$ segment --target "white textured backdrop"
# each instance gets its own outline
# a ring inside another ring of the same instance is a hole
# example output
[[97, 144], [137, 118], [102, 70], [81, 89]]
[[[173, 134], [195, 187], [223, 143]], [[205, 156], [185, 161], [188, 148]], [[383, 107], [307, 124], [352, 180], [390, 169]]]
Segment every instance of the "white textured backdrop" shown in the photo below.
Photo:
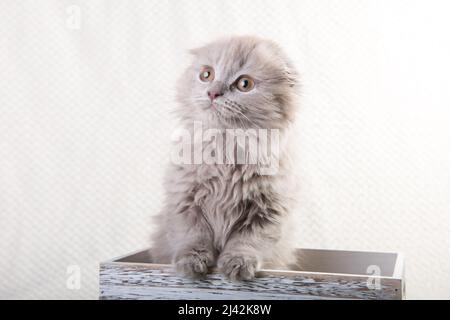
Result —
[[[174, 122], [168, 111], [173, 104], [174, 82], [187, 62], [186, 49], [228, 34], [255, 34], [277, 40], [294, 60], [302, 75], [303, 97], [298, 126], [299, 169], [302, 189], [298, 214], [298, 245], [303, 247], [397, 251], [405, 252], [407, 271], [407, 294], [409, 298], [450, 298], [450, 36], [449, 1], [380, 0], [226, 1], [97, 1], [56, 0], [38, 1], [2, 0], [0, 4], [0, 298], [98, 298], [98, 262], [146, 246], [152, 227], [149, 218], [160, 208], [163, 194], [161, 187], [162, 171], [169, 160], [168, 137]], [[81, 288], [75, 291], [67, 287], [67, 268], [70, 264], [81, 267]]]

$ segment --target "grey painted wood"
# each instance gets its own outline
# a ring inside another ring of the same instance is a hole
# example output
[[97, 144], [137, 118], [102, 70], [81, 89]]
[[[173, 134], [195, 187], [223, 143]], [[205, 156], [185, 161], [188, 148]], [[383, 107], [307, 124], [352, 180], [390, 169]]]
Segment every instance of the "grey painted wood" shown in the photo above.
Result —
[[[308, 261], [309, 265], [308, 270], [263, 270], [258, 273], [255, 280], [238, 283], [232, 283], [216, 270], [212, 270], [205, 280], [192, 280], [176, 275], [170, 265], [165, 265], [154, 263], [151, 258], [151, 252], [147, 250], [100, 264], [100, 299], [107, 299], [401, 299], [404, 295], [404, 282], [402, 277], [393, 277], [394, 271], [398, 269], [397, 264], [403, 264], [399, 259], [400, 255], [392, 254], [355, 252], [305, 249], [299, 249], [299, 254], [303, 261]], [[379, 262], [381, 270], [386, 270], [379, 276], [372, 276], [365, 274], [356, 274], [350, 273], [356, 270], [366, 270], [366, 266]], [[373, 284], [375, 280], [380, 283], [376, 290], [367, 284]], [[322, 272], [314, 272], [314, 263], [318, 263], [316, 268]], [[332, 269], [335, 260], [336, 269]], [[331, 272], [336, 270], [340, 272]]]
[[327, 298], [315, 296], [309, 296], [282, 294], [273, 295], [262, 292], [233, 291], [191, 288], [173, 288], [155, 287], [150, 290], [144, 287], [114, 286], [105, 286], [102, 290], [102, 299], [107, 300], [119, 299], [124, 300], [209, 300], [322, 300]]

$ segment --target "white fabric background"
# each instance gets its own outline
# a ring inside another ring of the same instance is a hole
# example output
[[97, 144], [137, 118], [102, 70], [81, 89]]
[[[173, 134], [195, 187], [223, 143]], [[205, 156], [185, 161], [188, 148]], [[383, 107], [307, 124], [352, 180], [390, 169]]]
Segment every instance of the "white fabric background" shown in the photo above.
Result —
[[[303, 97], [298, 126], [299, 169], [302, 189], [298, 214], [298, 246], [357, 250], [402, 251], [406, 256], [408, 298], [450, 298], [450, 58], [448, 1], [366, 1], [360, 0], [242, 1], [98, 1], [55, 0], [39, 1], [1, 0], [0, 5], [0, 298], [72, 298], [95, 299], [98, 295], [98, 262], [147, 246], [152, 226], [149, 218], [160, 208], [163, 194], [161, 187], [162, 172], [169, 159], [169, 134], [174, 122], [168, 110], [172, 109], [174, 82], [187, 62], [186, 50], [222, 35], [237, 34], [254, 34], [274, 39], [284, 47], [302, 73]], [[66, 288], [67, 268], [70, 264], [81, 267], [81, 288], [77, 291]], [[78, 6], [81, 12], [79, 29], [74, 21], [72, 4]]]

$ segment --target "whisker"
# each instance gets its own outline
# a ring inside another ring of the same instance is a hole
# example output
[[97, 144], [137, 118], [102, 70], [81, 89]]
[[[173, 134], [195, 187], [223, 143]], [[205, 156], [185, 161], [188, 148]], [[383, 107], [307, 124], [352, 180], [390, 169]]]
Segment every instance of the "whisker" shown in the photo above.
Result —
[[252, 124], [258, 128], [260, 128], [260, 126], [253, 121], [248, 118], [244, 113], [237, 108], [237, 106], [241, 107], [239, 106], [241, 105], [237, 105], [235, 102], [231, 101], [228, 102], [232, 105], [228, 105], [229, 108], [231, 108], [231, 110], [238, 113], [242, 116], [251, 124]]
[[[240, 121], [240, 125], [239, 126], [245, 127], [244, 123], [241, 121], [243, 120], [238, 117], [236, 117], [232, 115], [229, 117], [231, 121], [232, 120], [234, 125], [237, 126], [238, 126], [238, 124], [236, 120], [238, 120]], [[233, 109], [228, 105], [224, 104], [220, 104], [220, 105], [222, 108], [227, 110], [233, 113], [235, 113], [235, 110]]]

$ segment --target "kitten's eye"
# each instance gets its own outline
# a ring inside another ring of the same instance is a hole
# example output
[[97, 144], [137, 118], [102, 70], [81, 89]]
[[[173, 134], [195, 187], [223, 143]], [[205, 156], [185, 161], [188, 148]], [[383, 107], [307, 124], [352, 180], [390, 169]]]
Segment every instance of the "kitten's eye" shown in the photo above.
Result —
[[237, 81], [237, 85], [236, 85], [238, 89], [239, 90], [243, 92], [247, 92], [253, 89], [255, 84], [253, 79], [251, 77], [247, 76], [241, 76]]
[[210, 82], [214, 80], [214, 69], [210, 67], [203, 67], [201, 70], [199, 77], [201, 81], [206, 82]]

